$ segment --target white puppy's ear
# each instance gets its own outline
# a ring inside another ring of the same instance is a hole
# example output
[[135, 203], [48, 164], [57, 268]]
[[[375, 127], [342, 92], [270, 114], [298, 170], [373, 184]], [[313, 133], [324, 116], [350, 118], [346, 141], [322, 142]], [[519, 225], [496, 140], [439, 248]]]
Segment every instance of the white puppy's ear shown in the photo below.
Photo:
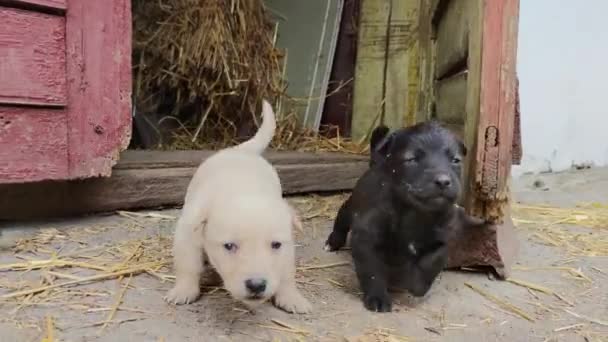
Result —
[[203, 219], [203, 220], [198, 223], [198, 224], [194, 226], [194, 232], [200, 233], [204, 233], [205, 229], [207, 225], [207, 219]]
[[296, 229], [301, 232], [303, 232], [303, 226], [299, 216], [296, 210], [290, 205], [286, 202], [287, 206], [289, 209], [291, 214], [292, 220], [292, 226]]
[[195, 233], [204, 233], [206, 229], [208, 219], [207, 212], [208, 212], [206, 206], [199, 206], [195, 208], [191, 206], [183, 208], [182, 215], [178, 221], [178, 225], [180, 224], [190, 228], [190, 230]]

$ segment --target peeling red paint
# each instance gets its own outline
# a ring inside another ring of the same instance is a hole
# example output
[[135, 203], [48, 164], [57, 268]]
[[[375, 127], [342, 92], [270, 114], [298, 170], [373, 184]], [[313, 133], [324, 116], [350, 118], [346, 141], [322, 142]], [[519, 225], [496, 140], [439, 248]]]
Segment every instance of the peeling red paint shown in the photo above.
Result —
[[[44, 180], [66, 180], [110, 175], [119, 153], [127, 147], [131, 133], [131, 23], [130, 0], [109, 0], [99, 1], [77, 0], [32, 0], [8, 2], [19, 5], [19, 9], [0, 6], [0, 117], [9, 118], [10, 125], [0, 123], [0, 183], [28, 182]], [[65, 9], [52, 14], [40, 13], [44, 8]]]
[[9, 4], [13, 4], [25, 6], [37, 6], [43, 8], [47, 8], [65, 11], [67, 8], [67, 0], [6, 0]]
[[0, 7], [0, 103], [62, 106], [66, 104], [67, 96], [65, 40], [65, 18], [58, 16], [17, 9]]
[[505, 210], [509, 201], [509, 183], [512, 160], [516, 102], [516, 80], [517, 26], [519, 14], [519, 0], [506, 0], [500, 1], [484, 0], [483, 12], [481, 85], [479, 126], [477, 139], [478, 143], [475, 152], [475, 171], [472, 175], [477, 195], [470, 206], [475, 214], [493, 220], [500, 220], [505, 217]]
[[[131, 132], [131, 20], [130, 1], [126, 0], [97, 1], [77, 0], [70, 0], [67, 18], [68, 74], [79, 76], [69, 80], [70, 105], [73, 106], [68, 115], [69, 125], [69, 166], [71, 178], [84, 178], [110, 175], [112, 166], [116, 163], [119, 152], [128, 146]], [[103, 134], [96, 133], [97, 127], [103, 127]], [[115, 58], [116, 54], [121, 56], [120, 61]]]
[[67, 159], [68, 161], [67, 124], [65, 113], [62, 109], [38, 109], [34, 114], [27, 107], [0, 107], [0, 183], [15, 183], [20, 182], [24, 179], [60, 179], [68, 177]]

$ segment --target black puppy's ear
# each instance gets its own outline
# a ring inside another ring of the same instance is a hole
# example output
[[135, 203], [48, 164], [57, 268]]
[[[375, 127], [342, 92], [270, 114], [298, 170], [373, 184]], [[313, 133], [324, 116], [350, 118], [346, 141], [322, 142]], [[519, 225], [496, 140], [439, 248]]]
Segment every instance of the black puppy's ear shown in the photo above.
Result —
[[459, 141], [459, 144], [461, 151], [462, 156], [466, 156], [468, 151], [465, 145], [462, 141]]
[[370, 150], [375, 150], [379, 142], [389, 133], [389, 129], [387, 126], [381, 125], [374, 129], [371, 135], [370, 142]]
[[371, 135], [370, 142], [370, 159], [369, 166], [371, 167], [377, 164], [382, 162], [387, 156], [394, 134], [389, 134], [390, 129], [387, 126], [381, 125], [374, 129]]
[[374, 153], [383, 157], [387, 157], [390, 151], [394, 141], [395, 135], [394, 131], [393, 133], [387, 135], [377, 143], [372, 151], [372, 153]]

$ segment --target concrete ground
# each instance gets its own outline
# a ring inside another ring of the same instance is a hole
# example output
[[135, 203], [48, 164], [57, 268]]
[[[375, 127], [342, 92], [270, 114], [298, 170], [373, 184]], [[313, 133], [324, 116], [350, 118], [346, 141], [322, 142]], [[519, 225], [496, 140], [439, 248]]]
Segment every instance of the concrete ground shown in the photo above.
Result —
[[[512, 182], [516, 204], [514, 211], [521, 248], [511, 282], [495, 280], [491, 274], [467, 271], [445, 271], [425, 299], [413, 300], [404, 294], [397, 296], [394, 313], [381, 314], [368, 312], [362, 306], [348, 251], [328, 253], [321, 249], [342, 196], [321, 197], [311, 196], [292, 199], [304, 217], [304, 231], [298, 234], [299, 286], [314, 305], [315, 312], [304, 316], [287, 314], [267, 304], [252, 314], [236, 303], [211, 280], [205, 287], [205, 294], [194, 304], [176, 307], [165, 303], [161, 298], [172, 285], [169, 250], [175, 210], [118, 214], [5, 227], [0, 257], [0, 341], [113, 341], [426, 341], [608, 341], [608, 169], [592, 169], [564, 173], [522, 177]], [[12, 297], [13, 292], [48, 286], [34, 294]], [[589, 202], [596, 203], [573, 211], [574, 206]], [[537, 208], [540, 203], [563, 209]], [[131, 277], [120, 273], [141, 272]], [[71, 286], [60, 285], [71, 281]]]

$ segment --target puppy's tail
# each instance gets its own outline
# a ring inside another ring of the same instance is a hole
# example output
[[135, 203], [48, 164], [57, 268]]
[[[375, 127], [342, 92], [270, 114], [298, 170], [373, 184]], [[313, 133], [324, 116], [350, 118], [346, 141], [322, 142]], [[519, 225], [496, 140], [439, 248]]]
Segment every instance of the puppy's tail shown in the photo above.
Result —
[[275, 114], [269, 102], [263, 99], [262, 108], [262, 123], [255, 135], [250, 139], [234, 147], [235, 149], [250, 152], [257, 154], [261, 154], [268, 146], [272, 140], [275, 132], [276, 126]]

